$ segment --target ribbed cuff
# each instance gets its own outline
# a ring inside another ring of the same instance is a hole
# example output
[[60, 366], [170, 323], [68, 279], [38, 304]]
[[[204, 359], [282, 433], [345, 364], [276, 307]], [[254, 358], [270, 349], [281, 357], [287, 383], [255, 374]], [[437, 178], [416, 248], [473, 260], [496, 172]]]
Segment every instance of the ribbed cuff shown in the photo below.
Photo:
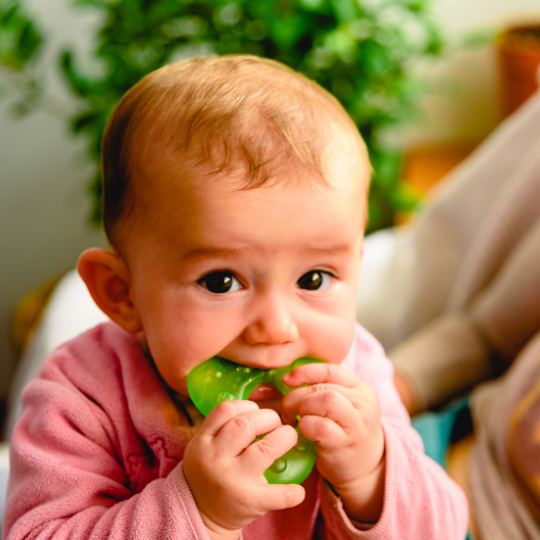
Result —
[[385, 437], [385, 481], [383, 507], [379, 520], [373, 524], [365, 523], [350, 519], [345, 512], [341, 498], [335, 493], [328, 482], [321, 478], [321, 508], [326, 526], [330, 531], [330, 538], [337, 537], [332, 535], [332, 531], [339, 531], [344, 534], [336, 536], [340, 538], [344, 535], [352, 539], [367, 540], [381, 539], [385, 538], [392, 519], [392, 512], [395, 505], [395, 485], [396, 471], [395, 444], [399, 444], [396, 437], [392, 434], [391, 430], [387, 430], [383, 423], [383, 429]]
[[167, 481], [171, 483], [175, 491], [178, 495], [178, 500], [185, 513], [185, 517], [196, 538], [203, 540], [210, 540], [207, 528], [205, 526], [184, 474], [182, 461], [167, 477]]

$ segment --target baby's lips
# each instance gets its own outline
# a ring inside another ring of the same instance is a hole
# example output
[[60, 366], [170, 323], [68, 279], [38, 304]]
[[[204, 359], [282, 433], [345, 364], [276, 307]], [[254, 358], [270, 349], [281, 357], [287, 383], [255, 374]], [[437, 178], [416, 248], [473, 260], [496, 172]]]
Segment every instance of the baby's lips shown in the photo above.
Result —
[[252, 401], [262, 401], [279, 398], [283, 397], [283, 394], [272, 384], [264, 383], [260, 383], [257, 387], [250, 395], [248, 399]]

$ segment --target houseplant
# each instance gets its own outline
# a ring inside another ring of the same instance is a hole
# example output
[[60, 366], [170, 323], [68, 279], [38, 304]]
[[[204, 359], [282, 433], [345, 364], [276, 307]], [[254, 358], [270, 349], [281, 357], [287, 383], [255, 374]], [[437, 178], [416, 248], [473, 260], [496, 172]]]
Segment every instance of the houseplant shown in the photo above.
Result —
[[[97, 34], [95, 56], [103, 63], [104, 75], [90, 76], [79, 67], [78, 59], [68, 47], [59, 58], [67, 83], [79, 99], [80, 110], [69, 119], [73, 133], [87, 137], [90, 157], [99, 163], [102, 131], [112, 109], [123, 93], [147, 73], [168, 62], [196, 54], [250, 53], [277, 59], [318, 81], [341, 101], [357, 125], [367, 144], [374, 169], [374, 175], [370, 192], [370, 231], [393, 225], [395, 213], [410, 209], [415, 200], [399, 182], [400, 154], [385, 141], [388, 130], [409, 120], [415, 115], [418, 98], [424, 88], [421, 80], [413, 74], [412, 65], [420, 59], [440, 54], [443, 45], [440, 34], [428, 11], [432, 0], [71, 0], [77, 5], [102, 12], [104, 22]], [[38, 54], [41, 39], [37, 24], [23, 13], [19, 0], [2, 0], [0, 15], [0, 64], [18, 78], [21, 96], [16, 105], [20, 114], [40, 104], [44, 91], [31, 75], [31, 66]], [[94, 201], [93, 222], [101, 221], [101, 179], [98, 171], [88, 186]]]

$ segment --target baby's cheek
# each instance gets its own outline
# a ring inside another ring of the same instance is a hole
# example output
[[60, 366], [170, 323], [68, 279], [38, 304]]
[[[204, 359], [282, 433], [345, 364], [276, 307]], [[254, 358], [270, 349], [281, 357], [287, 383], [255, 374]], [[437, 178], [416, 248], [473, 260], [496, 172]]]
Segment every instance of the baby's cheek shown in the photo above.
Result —
[[161, 349], [158, 347], [155, 353], [152, 353], [151, 359], [154, 363], [159, 373], [168, 386], [184, 396], [189, 397], [187, 382], [188, 375], [192, 368], [204, 361], [192, 361], [181, 354], [177, 354], [175, 350], [165, 349]]
[[334, 339], [330, 339], [328, 343], [324, 345], [327, 353], [324, 358], [327, 362], [335, 364], [341, 364], [348, 354], [353, 344], [355, 335], [354, 326], [348, 325], [337, 330], [336, 329], [337, 335]]

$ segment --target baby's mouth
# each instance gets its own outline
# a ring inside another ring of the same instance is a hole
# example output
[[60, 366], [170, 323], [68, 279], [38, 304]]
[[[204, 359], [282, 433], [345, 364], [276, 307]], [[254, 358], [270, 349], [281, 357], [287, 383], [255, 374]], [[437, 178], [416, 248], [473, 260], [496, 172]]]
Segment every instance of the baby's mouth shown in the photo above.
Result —
[[248, 399], [255, 402], [262, 401], [266, 401], [271, 399], [282, 398], [283, 394], [272, 384], [264, 383], [260, 383], [257, 387], [251, 394]]

